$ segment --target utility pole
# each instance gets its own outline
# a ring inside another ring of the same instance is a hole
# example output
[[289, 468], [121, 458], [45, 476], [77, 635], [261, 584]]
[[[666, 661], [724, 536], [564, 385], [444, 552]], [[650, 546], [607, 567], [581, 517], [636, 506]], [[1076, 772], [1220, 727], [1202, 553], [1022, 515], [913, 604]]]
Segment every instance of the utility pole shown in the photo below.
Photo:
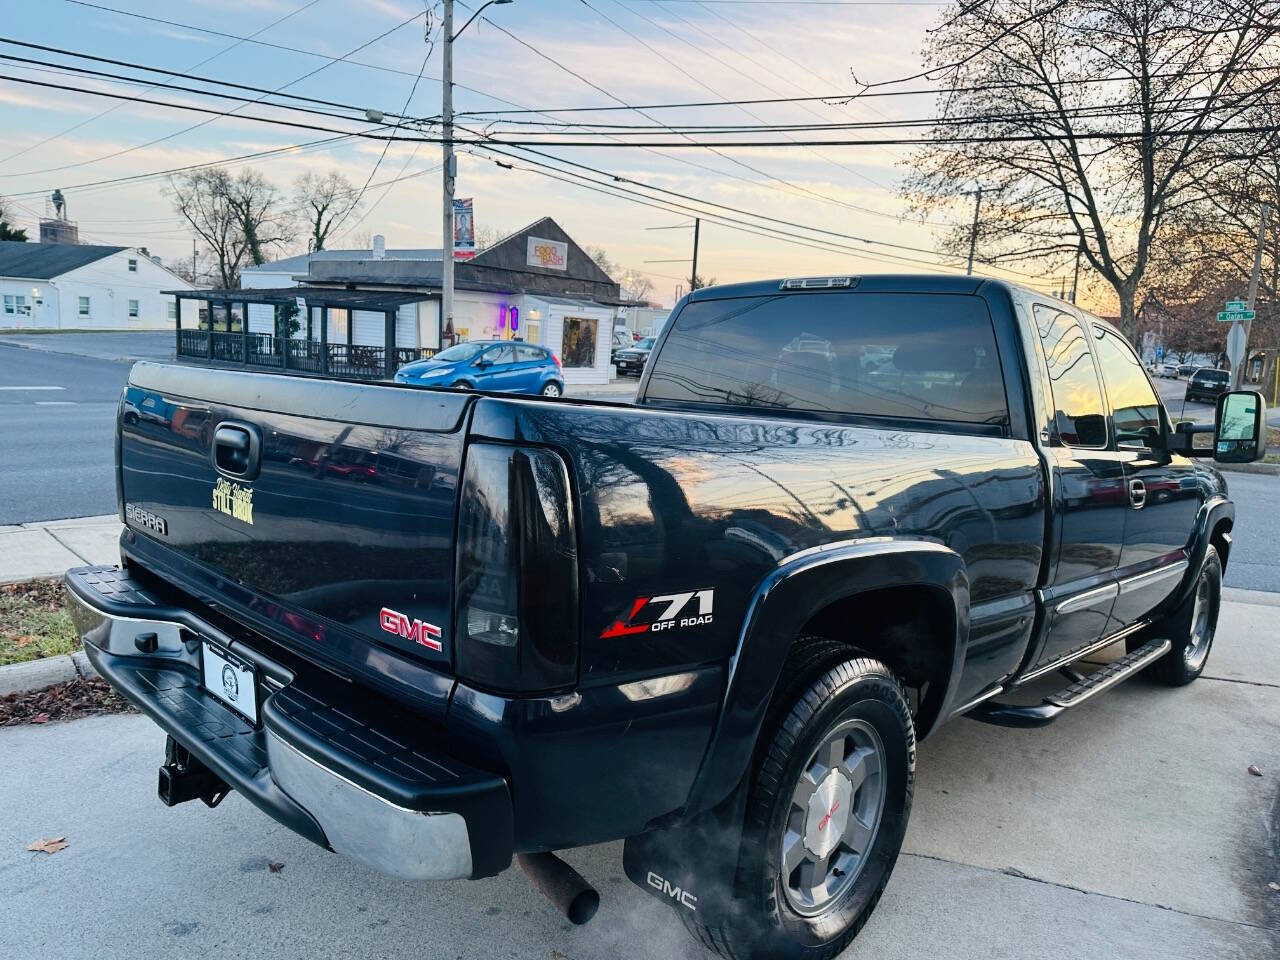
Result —
[[453, 216], [456, 163], [453, 147], [452, 69], [453, 27], [453, 0], [443, 0], [442, 37], [443, 41], [442, 86], [442, 285], [440, 332], [453, 331], [454, 289], [454, 225]]
[[197, 238], [193, 237], [192, 272], [192, 283], [193, 287], [197, 285]]
[[[454, 0], [443, 0], [443, 15], [441, 28], [442, 50], [442, 104], [441, 119], [442, 141], [442, 284], [440, 328], [441, 332], [452, 328], [454, 308], [454, 195], [456, 176], [456, 160], [453, 141], [453, 112], [452, 99], [453, 43], [491, 5], [509, 4], [514, 0], [491, 0], [481, 5], [455, 34], [453, 30]], [[424, 39], [429, 42], [429, 27]]]
[[[1246, 309], [1250, 311], [1254, 310], [1260, 275], [1263, 250], [1269, 209], [1269, 205], [1264, 203], [1261, 207], [1259, 225], [1254, 260], [1247, 292]], [[1248, 358], [1248, 340], [1252, 325], [1252, 321], [1243, 321], [1242, 325], [1244, 336], [1244, 342], [1239, 363], [1235, 365], [1232, 374], [1232, 389], [1237, 390], [1241, 387]]]
[[983, 192], [983, 188], [980, 184], [974, 192], [975, 200], [975, 206], [972, 225], [966, 274], [972, 275], [975, 256], [977, 234], [978, 230], [979, 215], [981, 200]]
[[1071, 292], [1070, 303], [1076, 303], [1077, 291], [1081, 259], [1084, 247], [1084, 243], [1082, 239], [1078, 245], [1075, 260], [1074, 274]]
[[697, 265], [700, 227], [700, 218], [695, 217], [694, 224], [693, 247], [690, 292], [698, 288], [697, 275]]

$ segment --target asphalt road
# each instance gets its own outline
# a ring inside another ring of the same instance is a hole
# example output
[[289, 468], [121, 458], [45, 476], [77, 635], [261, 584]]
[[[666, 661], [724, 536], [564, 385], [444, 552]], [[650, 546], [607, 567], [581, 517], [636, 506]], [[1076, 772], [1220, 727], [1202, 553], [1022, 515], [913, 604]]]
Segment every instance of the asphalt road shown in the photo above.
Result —
[[[864, 960], [1266, 960], [1280, 955], [1280, 895], [1267, 886], [1280, 881], [1280, 642], [1278, 606], [1233, 603], [1226, 605], [1206, 677], [1175, 691], [1138, 678], [1082, 706], [1043, 730], [1009, 730], [957, 720], [920, 746], [914, 810], [903, 855], [877, 911], [845, 958]], [[0, 730], [0, 956], [37, 960], [135, 960], [139, 957], [328, 958], [595, 960], [707, 960], [667, 908], [623, 877], [618, 842], [570, 852], [567, 857], [603, 893], [600, 914], [587, 927], [573, 928], [553, 911], [515, 868], [485, 881], [420, 884], [392, 880], [309, 844], [273, 823], [235, 794], [213, 812], [196, 802], [165, 809], [154, 795], [164, 736], [149, 719], [133, 715]], [[70, 846], [54, 856], [25, 852], [33, 839], [64, 836]]]
[[113, 471], [113, 434], [116, 405], [131, 363], [29, 349], [0, 343], [0, 479], [0, 525], [112, 513], [116, 510]]

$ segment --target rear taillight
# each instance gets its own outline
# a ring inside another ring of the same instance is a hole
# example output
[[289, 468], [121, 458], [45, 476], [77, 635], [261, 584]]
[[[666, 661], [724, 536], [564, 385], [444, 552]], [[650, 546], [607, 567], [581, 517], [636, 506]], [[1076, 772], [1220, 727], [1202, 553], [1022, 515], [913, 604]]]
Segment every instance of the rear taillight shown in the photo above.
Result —
[[457, 676], [482, 687], [515, 692], [547, 691], [572, 685], [576, 681], [578, 662], [578, 581], [576, 539], [567, 469], [559, 455], [545, 449], [477, 443], [468, 448], [460, 501], [454, 630]]
[[557, 353], [552, 352], [552, 358], [558, 368], [563, 369], [563, 364]]

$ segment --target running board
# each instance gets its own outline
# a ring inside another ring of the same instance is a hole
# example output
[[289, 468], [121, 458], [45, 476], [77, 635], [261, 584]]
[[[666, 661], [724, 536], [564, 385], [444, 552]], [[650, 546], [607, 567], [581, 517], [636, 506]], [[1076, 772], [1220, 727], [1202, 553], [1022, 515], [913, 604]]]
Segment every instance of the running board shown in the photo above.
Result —
[[994, 702], [982, 703], [966, 714], [969, 718], [999, 726], [1026, 728], [1043, 726], [1050, 723], [1062, 713], [1134, 675], [1170, 651], [1172, 644], [1168, 639], [1154, 639], [1132, 652], [1044, 699], [1040, 704], [1026, 706]]

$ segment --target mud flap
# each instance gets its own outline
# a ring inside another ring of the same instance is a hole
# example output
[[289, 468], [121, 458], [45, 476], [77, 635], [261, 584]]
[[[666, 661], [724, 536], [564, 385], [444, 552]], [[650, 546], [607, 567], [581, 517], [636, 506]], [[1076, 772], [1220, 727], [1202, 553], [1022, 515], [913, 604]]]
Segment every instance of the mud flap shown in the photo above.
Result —
[[720, 806], [688, 819], [652, 829], [624, 841], [623, 866], [628, 878], [640, 888], [679, 911], [687, 910], [696, 913], [700, 924], [717, 925], [743, 913], [735, 898], [735, 877], [741, 845], [747, 793], [744, 782]]

